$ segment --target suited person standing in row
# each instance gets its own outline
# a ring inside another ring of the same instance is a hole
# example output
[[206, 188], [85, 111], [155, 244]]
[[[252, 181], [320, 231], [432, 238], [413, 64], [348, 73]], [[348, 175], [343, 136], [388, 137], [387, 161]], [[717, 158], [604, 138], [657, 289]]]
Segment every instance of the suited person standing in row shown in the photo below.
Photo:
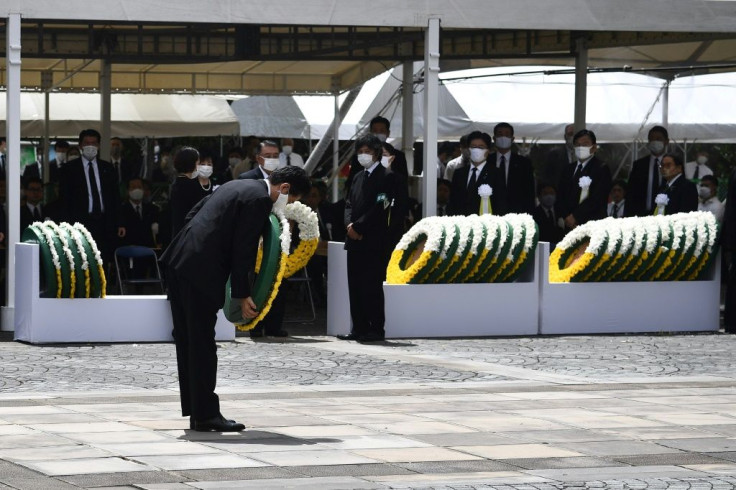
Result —
[[[577, 132], [573, 138], [577, 164], [568, 166], [563, 173], [558, 186], [558, 203], [557, 216], [564, 218], [565, 230], [570, 230], [591, 220], [602, 219], [606, 217], [608, 197], [611, 186], [611, 174], [607, 166], [594, 155], [597, 150], [596, 137], [592, 130], [583, 129]], [[587, 191], [587, 196], [583, 196], [583, 190], [580, 185], [580, 177], [588, 177], [591, 181]]]
[[503, 215], [509, 213], [525, 213], [532, 214], [535, 206], [535, 187], [533, 166], [531, 160], [526, 157], [510, 152], [514, 139], [514, 129], [512, 125], [502, 122], [494, 126], [494, 143], [497, 151], [489, 156], [488, 160], [496, 166], [496, 184], [493, 190], [496, 197], [494, 209], [494, 214]]
[[251, 319], [257, 316], [258, 310], [251, 296], [249, 275], [255, 268], [259, 240], [268, 225], [268, 219], [272, 209], [284, 207], [309, 192], [310, 182], [304, 170], [294, 166], [276, 170], [268, 180], [236, 180], [225, 183], [213, 194], [196, 205], [190, 214], [191, 218], [169, 246], [161, 259], [167, 270], [168, 295], [173, 319], [179, 381], [182, 416], [190, 416], [190, 428], [197, 431], [231, 432], [244, 430], [244, 425], [224, 418], [220, 411], [219, 398], [215, 392], [217, 364], [215, 329], [218, 311], [224, 305], [226, 279], [231, 278], [231, 293], [234, 301], [240, 301], [243, 319]]
[[[470, 165], [457, 169], [453, 174], [448, 211], [448, 215], [470, 215], [479, 213], [481, 200], [478, 194], [479, 185], [487, 184], [493, 188], [495, 184], [496, 170], [493, 163], [487, 161], [492, 143], [491, 137], [486, 133], [475, 131], [468, 135], [470, 154]], [[491, 202], [494, 213], [498, 204], [495, 189], [491, 198]]]
[[387, 263], [385, 251], [389, 233], [388, 213], [393, 199], [393, 187], [391, 179], [387, 178], [387, 171], [381, 163], [383, 150], [381, 140], [370, 133], [357, 139], [355, 145], [357, 161], [364, 169], [355, 175], [346, 200], [345, 213], [347, 264], [348, 284], [352, 329], [350, 334], [337, 336], [342, 340], [381, 341], [385, 338], [384, 325], [385, 321], [383, 283], [385, 279]]
[[665, 214], [667, 215], [697, 211], [699, 202], [697, 188], [695, 184], [684, 176], [684, 163], [679, 157], [673, 154], [666, 154], [661, 157], [661, 164], [660, 172], [665, 184], [659, 189], [659, 193], [667, 195], [668, 201], [665, 207]]
[[110, 262], [118, 234], [119, 194], [117, 175], [109, 162], [99, 159], [98, 155], [101, 138], [100, 133], [93, 129], [86, 129], [79, 133], [79, 145], [82, 153], [81, 157], [71, 160], [62, 169], [59, 193], [63, 211], [68, 222], [81, 222], [92, 235], [102, 253], [104, 262]]
[[655, 207], [654, 202], [657, 193], [662, 185], [660, 170], [661, 160], [666, 152], [669, 143], [668, 132], [663, 126], [653, 126], [648, 133], [648, 141], [647, 148], [651, 154], [635, 161], [629, 176], [626, 209], [626, 216], [643, 216], [652, 215]]
[[43, 222], [46, 218], [45, 210], [42, 205], [43, 195], [43, 184], [40, 178], [35, 177], [24, 180], [23, 184], [26, 200], [25, 205], [21, 206], [20, 213], [21, 233], [34, 222]]

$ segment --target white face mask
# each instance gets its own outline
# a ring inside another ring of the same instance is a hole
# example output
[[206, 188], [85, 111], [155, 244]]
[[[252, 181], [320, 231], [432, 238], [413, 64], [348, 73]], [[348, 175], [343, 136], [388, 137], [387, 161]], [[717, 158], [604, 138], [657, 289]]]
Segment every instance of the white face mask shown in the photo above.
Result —
[[196, 167], [195, 169], [189, 177], [190, 179], [194, 179], [198, 177], [198, 171]]
[[66, 156], [67, 158], [67, 153], [63, 152], [57, 152], [56, 155], [56, 161], [58, 166], [60, 166], [67, 161]]
[[575, 154], [578, 160], [583, 161], [587, 159], [591, 156], [591, 151], [592, 147], [580, 146], [576, 146], [575, 149]]
[[237, 157], [232, 157], [228, 159], [229, 164], [231, 167], [235, 167], [242, 163], [242, 159]]
[[373, 133], [381, 142], [382, 143], [386, 141], [387, 139], [387, 135], [382, 133]]
[[708, 161], [708, 157], [704, 155], [699, 155], [696, 160], [699, 165], [705, 165]]
[[495, 138], [495, 146], [499, 149], [507, 149], [511, 147], [512, 141], [510, 137], [502, 136], [500, 136]]
[[282, 147], [282, 149], [283, 153], [288, 156], [291, 154], [293, 149], [292, 146], [286, 145]]
[[483, 148], [470, 148], [470, 160], [476, 163], [480, 163], [486, 160], [486, 156], [488, 150]]
[[91, 161], [95, 159], [98, 153], [98, 150], [96, 146], [84, 146], [82, 149], [82, 153], [85, 158], [89, 161]]
[[284, 213], [286, 206], [288, 203], [288, 194], [279, 193], [279, 195], [276, 201], [273, 205], [273, 211], [278, 214], [279, 213]]
[[381, 163], [384, 168], [388, 168], [390, 164], [390, 156], [382, 156]]
[[278, 169], [280, 162], [278, 158], [264, 158], [263, 169], [269, 172], [272, 172]]
[[650, 152], [656, 155], [660, 154], [664, 151], [665, 147], [665, 146], [664, 142], [655, 140], [648, 143], [648, 148]]
[[360, 165], [361, 165], [365, 168], [368, 168], [373, 165], [374, 161], [373, 159], [373, 155], [372, 155], [368, 153], [361, 153], [357, 155], [357, 159]]
[[701, 185], [698, 189], [699, 195], [701, 199], [706, 200], [710, 198], [711, 196], [711, 191], [710, 187]]
[[213, 167], [208, 165], [198, 165], [197, 168], [198, 175], [204, 178], [208, 178], [212, 175], [213, 171]]
[[133, 189], [128, 192], [128, 193], [131, 200], [135, 201], [139, 201], [143, 198], [144, 194], [144, 190], [142, 189]]

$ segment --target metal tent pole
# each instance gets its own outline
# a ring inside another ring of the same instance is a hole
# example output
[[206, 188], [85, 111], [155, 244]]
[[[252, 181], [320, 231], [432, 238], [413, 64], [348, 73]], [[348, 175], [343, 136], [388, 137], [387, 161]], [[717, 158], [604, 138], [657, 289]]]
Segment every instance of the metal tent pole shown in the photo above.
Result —
[[438, 102], [440, 61], [439, 42], [440, 20], [436, 18], [430, 18], [425, 33], [424, 80], [424, 113], [426, 118], [424, 130], [423, 169], [423, 217], [436, 215], [437, 145]]

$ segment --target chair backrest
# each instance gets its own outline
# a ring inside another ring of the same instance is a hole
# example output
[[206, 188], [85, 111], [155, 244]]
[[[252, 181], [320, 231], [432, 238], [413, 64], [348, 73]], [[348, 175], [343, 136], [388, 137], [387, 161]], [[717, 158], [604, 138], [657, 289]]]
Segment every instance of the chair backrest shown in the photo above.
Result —
[[127, 258], [139, 258], [151, 256], [156, 257], [156, 253], [153, 249], [142, 246], [131, 245], [127, 246], [123, 246], [116, 249], [114, 253], [116, 257]]

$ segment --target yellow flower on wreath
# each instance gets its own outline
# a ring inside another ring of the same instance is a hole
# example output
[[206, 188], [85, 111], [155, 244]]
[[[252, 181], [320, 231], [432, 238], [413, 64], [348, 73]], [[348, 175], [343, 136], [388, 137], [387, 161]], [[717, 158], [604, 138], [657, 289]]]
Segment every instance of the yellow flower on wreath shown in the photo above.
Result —
[[282, 252], [279, 261], [279, 268], [275, 280], [268, 297], [265, 303], [260, 310], [259, 314], [253, 319], [247, 323], [236, 323], [235, 326], [240, 331], [248, 331], [253, 329], [267, 315], [271, 308], [274, 300], [278, 292], [284, 277], [288, 255]]

